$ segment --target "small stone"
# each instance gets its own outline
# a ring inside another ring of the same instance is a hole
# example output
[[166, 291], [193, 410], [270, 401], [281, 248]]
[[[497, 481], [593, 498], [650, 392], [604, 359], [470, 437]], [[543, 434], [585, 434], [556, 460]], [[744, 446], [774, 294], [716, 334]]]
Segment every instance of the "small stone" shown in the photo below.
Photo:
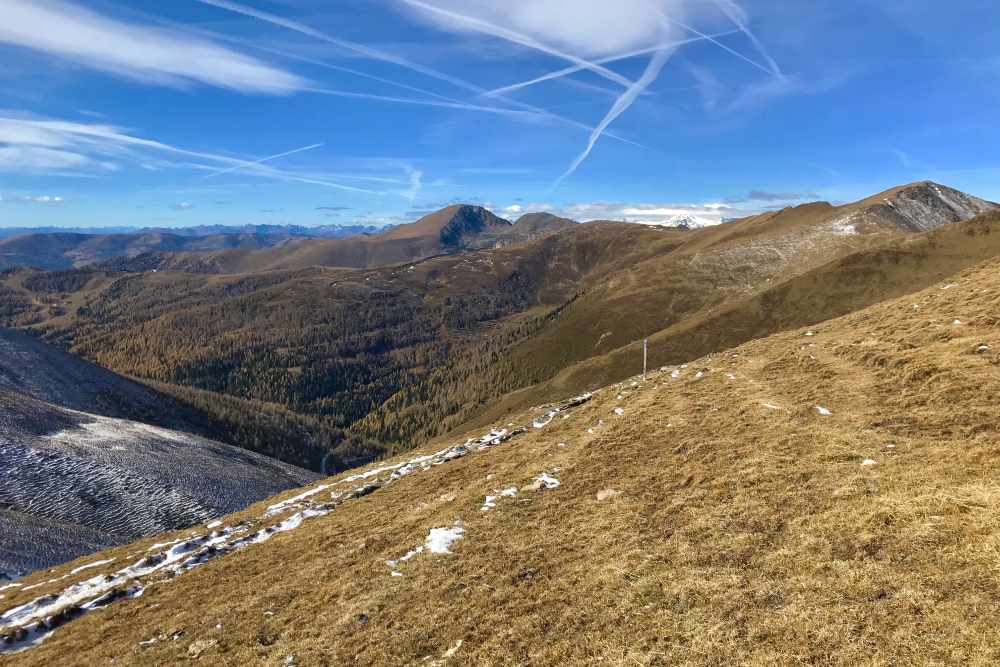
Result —
[[188, 654], [191, 658], [196, 659], [200, 657], [205, 652], [217, 646], [218, 641], [214, 639], [204, 639], [193, 642], [188, 648]]
[[598, 491], [596, 495], [597, 500], [602, 502], [609, 499], [619, 496], [622, 493], [612, 488], [608, 488]]

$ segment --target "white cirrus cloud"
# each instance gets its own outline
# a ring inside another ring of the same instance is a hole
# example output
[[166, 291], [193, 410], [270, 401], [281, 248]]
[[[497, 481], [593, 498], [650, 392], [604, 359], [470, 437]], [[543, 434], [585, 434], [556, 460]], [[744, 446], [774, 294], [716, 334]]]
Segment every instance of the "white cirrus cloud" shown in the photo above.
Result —
[[[382, 194], [369, 189], [340, 183], [323, 173], [282, 170], [265, 163], [281, 155], [257, 160], [247, 160], [203, 151], [189, 150], [158, 141], [134, 136], [115, 126], [38, 118], [0, 110], [0, 172], [24, 173], [29, 172], [63, 173], [72, 172], [86, 175], [96, 170], [100, 173], [119, 169], [119, 165], [107, 158], [126, 160], [148, 169], [181, 168], [213, 174], [227, 169], [271, 180], [309, 184], [346, 191], [373, 194]], [[283, 153], [289, 155], [319, 146], [315, 144]], [[412, 176], [407, 182], [413, 186]]]
[[58, 205], [64, 202], [64, 197], [52, 195], [23, 195], [11, 198], [0, 196], [0, 202], [5, 203], [17, 203]]
[[[599, 202], [572, 203], [562, 207], [551, 207], [548, 211], [582, 222], [601, 220], [617, 221], [662, 226], [675, 226], [683, 224], [693, 227], [715, 226], [729, 219], [749, 214], [734, 208], [728, 204], [719, 202], [709, 202], [697, 204], [679, 203]], [[525, 210], [534, 210], [534, 205], [529, 205]]]
[[692, 3], [688, 0], [618, 0], [612, 3], [605, 0], [429, 0], [409, 3], [427, 18], [447, 29], [484, 32], [513, 41], [510, 37], [520, 35], [533, 41], [525, 46], [536, 48], [535, 43], [546, 45], [554, 51], [558, 49], [581, 56], [596, 56], [655, 45], [663, 40], [665, 30], [661, 18], [664, 14], [683, 19]]
[[3, 0], [0, 24], [0, 42], [52, 55], [82, 66], [145, 82], [173, 86], [201, 84], [251, 93], [272, 94], [290, 94], [305, 87], [307, 82], [298, 76], [200, 38], [190, 36], [175, 30], [151, 27], [117, 20], [62, 0]]

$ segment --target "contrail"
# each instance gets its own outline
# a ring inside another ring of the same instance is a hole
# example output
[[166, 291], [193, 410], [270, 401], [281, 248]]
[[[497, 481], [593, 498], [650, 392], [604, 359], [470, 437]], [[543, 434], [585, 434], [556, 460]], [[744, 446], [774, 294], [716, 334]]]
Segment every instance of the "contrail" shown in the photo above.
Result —
[[357, 53], [366, 57], [398, 65], [405, 68], [468, 90], [476, 88], [466, 82], [439, 71], [408, 60], [399, 56], [357, 43], [333, 37], [304, 24], [227, 0], [195, 0], [201, 3], [247, 16], [291, 30]]
[[[359, 44], [336, 38], [303, 24], [238, 4], [229, 0], [194, 0], [197, 2], [250, 17], [297, 32], [360, 54], [372, 59], [397, 65], [418, 73], [443, 81], [480, 95], [486, 92], [483, 88], [457, 78], [388, 53]], [[498, 97], [497, 98], [520, 109], [532, 112], [563, 124], [591, 131], [593, 127], [558, 115], [541, 108], [515, 100]], [[641, 144], [607, 132], [608, 137], [632, 145], [645, 148]]]
[[732, 0], [714, 0], [715, 3], [730, 19], [750, 40], [756, 49], [769, 65], [774, 75], [780, 77], [784, 76], [776, 61], [771, 57], [753, 32], [749, 29], [746, 14], [743, 9]]
[[[719, 38], [738, 33], [738, 30], [732, 30], [704, 37], [699, 36], [686, 39], [667, 44], [653, 46], [611, 56], [593, 61], [593, 63], [599, 65], [649, 54], [662, 49], [677, 47], [687, 44], [702, 41], [706, 41], [710, 38]], [[550, 80], [566, 76], [587, 69], [577, 64], [530, 80], [499, 88], [487, 92], [483, 95], [489, 97], [500, 95]]]
[[526, 111], [485, 106], [470, 104], [462, 102], [456, 102], [397, 97], [366, 93], [320, 88], [304, 87], [300, 90], [317, 94], [350, 98], [363, 99], [396, 103], [457, 109], [505, 115], [546, 117], [545, 115], [532, 111]]
[[210, 178], [243, 169], [250, 166], [262, 164], [276, 159], [311, 150], [319, 148], [325, 145], [323, 142], [292, 150], [257, 160], [248, 162], [208, 174], [204, 178]]
[[477, 18], [471, 17], [425, 3], [420, 0], [401, 0], [405, 3], [468, 25], [481, 32], [495, 36], [520, 45], [525, 46], [568, 61], [585, 69], [590, 70], [606, 78], [627, 88], [633, 85], [633, 82], [611, 70], [568, 53], [563, 52], [541, 43], [525, 35]]
[[726, 45], [714, 38], [699, 31], [691, 26], [672, 18], [661, 12], [661, 18], [666, 22], [676, 25], [693, 34], [705, 39], [733, 55], [759, 69], [770, 75], [775, 75], [774, 71]]
[[552, 187], [556, 187], [576, 171], [576, 170], [590, 154], [598, 140], [610, 124], [629, 108], [637, 98], [657, 77], [676, 49], [661, 49], [654, 53], [641, 77], [621, 95], [606, 115], [590, 135], [587, 147], [583, 151], [555, 183]]

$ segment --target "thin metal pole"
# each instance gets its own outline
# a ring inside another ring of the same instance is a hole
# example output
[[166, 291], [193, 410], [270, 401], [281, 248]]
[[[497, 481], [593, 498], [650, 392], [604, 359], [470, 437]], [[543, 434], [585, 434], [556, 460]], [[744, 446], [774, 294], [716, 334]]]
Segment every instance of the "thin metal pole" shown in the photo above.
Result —
[[645, 380], [647, 372], [648, 348], [648, 339], [644, 339], [643, 352], [643, 370], [642, 379]]

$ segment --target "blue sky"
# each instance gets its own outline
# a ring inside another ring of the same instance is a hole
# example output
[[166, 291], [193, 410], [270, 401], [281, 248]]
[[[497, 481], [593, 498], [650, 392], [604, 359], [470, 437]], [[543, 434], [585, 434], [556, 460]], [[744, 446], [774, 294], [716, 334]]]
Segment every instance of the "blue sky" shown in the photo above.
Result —
[[119, 226], [272, 223], [316, 224], [397, 223], [458, 200], [485, 204], [510, 217], [527, 210], [552, 210], [576, 217], [661, 221], [688, 214], [714, 220], [816, 198], [845, 202], [900, 183], [928, 178], [1000, 201], [1000, 7], [992, 0], [891, 0], [460, 0], [179, 0], [157, 3], [135, 0], [3, 0], [0, 9], [0, 226]]

